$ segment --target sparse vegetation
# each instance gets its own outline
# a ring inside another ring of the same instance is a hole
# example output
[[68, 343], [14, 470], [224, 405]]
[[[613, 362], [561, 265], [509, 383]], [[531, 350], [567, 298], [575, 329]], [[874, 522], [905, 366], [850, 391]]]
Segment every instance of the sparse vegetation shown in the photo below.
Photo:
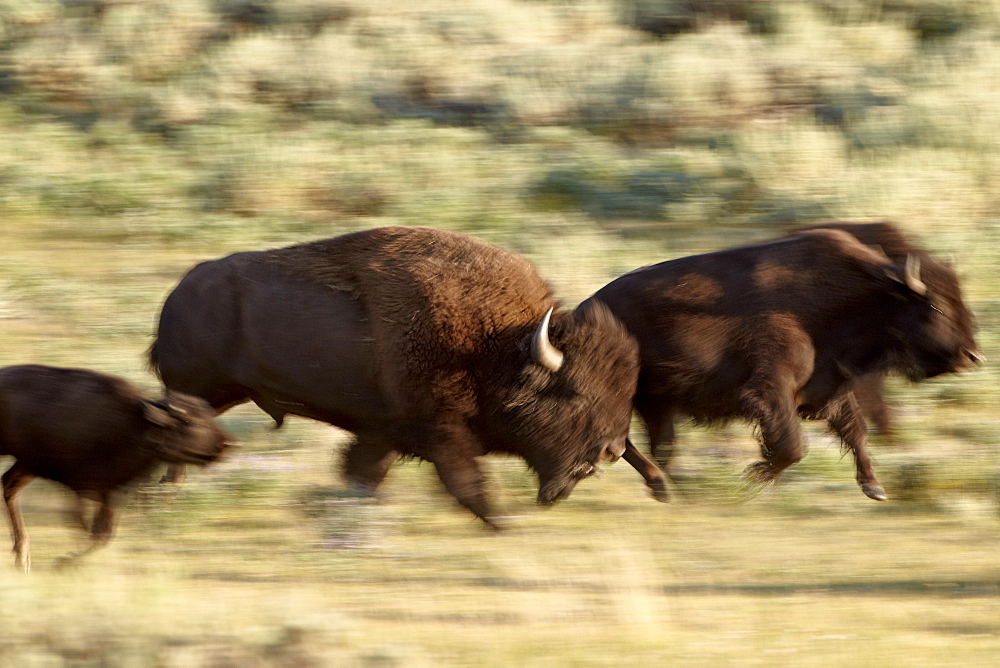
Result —
[[[29, 362], [88, 367], [123, 375], [153, 390], [143, 357], [161, 300], [189, 265], [236, 250], [272, 247], [383, 224], [421, 224], [469, 232], [531, 257], [569, 306], [623, 272], [647, 263], [773, 236], [785, 226], [825, 218], [893, 221], [960, 268], [986, 357], [998, 358], [1000, 193], [1000, 3], [935, 0], [710, 2], [637, 0], [427, 0], [0, 0], [0, 365]], [[686, 664], [843, 665], [849, 663], [990, 665], [1000, 649], [996, 568], [1000, 488], [998, 374], [993, 363], [972, 374], [915, 385], [890, 382], [903, 447], [873, 446], [891, 501], [880, 506], [860, 496], [835, 445], [811, 428], [812, 452], [774, 488], [748, 501], [738, 479], [755, 446], [739, 424], [717, 432], [685, 428], [674, 504], [649, 501], [638, 476], [621, 462], [549, 512], [533, 507], [534, 480], [516, 460], [487, 461], [493, 494], [514, 519], [512, 532], [490, 537], [440, 491], [430, 467], [404, 461], [390, 474], [382, 505], [341, 503], [332, 456], [340, 437], [334, 429], [294, 420], [276, 433], [253, 408], [240, 408], [222, 420], [247, 445], [228, 462], [192, 476], [171, 503], [160, 490], [137, 498], [110, 547], [71, 573], [46, 568], [77, 536], [61, 522], [63, 496], [39, 482], [24, 494], [37, 568], [28, 578], [0, 565], [0, 665], [547, 665]]]

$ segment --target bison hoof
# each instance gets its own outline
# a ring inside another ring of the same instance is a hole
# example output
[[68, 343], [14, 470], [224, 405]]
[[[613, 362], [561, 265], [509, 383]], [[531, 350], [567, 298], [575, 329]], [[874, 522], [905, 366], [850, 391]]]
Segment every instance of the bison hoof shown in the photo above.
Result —
[[772, 488], [778, 474], [774, 472], [766, 462], [758, 462], [747, 467], [735, 491], [735, 497], [740, 502], [747, 502], [757, 497]]
[[877, 501], [886, 501], [888, 497], [882, 486], [876, 483], [865, 483], [861, 485], [861, 489], [866, 496]]
[[664, 478], [660, 478], [647, 481], [647, 485], [653, 498], [658, 501], [665, 503], [668, 503], [670, 499], [669, 493]]
[[748, 502], [771, 490], [774, 485], [773, 479], [762, 481], [749, 476], [744, 476], [734, 491], [734, 500], [738, 503], [743, 503]]
[[743, 476], [746, 481], [753, 484], [764, 485], [772, 482], [777, 478], [778, 474], [768, 463], [763, 461], [752, 464], [745, 469]]

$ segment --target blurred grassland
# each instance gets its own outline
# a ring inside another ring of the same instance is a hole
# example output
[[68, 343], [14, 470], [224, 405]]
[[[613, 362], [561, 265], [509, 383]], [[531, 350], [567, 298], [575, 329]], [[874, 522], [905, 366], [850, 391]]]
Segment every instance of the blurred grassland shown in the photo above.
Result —
[[[749, 3], [695, 0], [480, 0], [404, 3], [381, 0], [0, 0], [0, 365], [31, 362], [90, 367], [125, 376], [156, 393], [144, 359], [161, 301], [191, 264], [239, 250], [273, 247], [379, 225], [428, 225], [468, 232], [530, 257], [569, 307], [634, 266], [779, 235], [787, 226], [824, 219], [895, 220], [924, 246], [958, 265], [986, 357], [999, 357], [1000, 5], [996, 0], [765, 0]], [[533, 507], [535, 481], [516, 460], [484, 461], [497, 505], [516, 528], [491, 537], [441, 491], [430, 466], [405, 461], [392, 470], [381, 506], [340, 500], [334, 462], [343, 433], [295, 419], [278, 433], [250, 406], [221, 419], [246, 446], [228, 461], [192, 476], [173, 502], [142, 497], [124, 514], [116, 541], [73, 572], [54, 572], [51, 563], [83, 539], [63, 521], [64, 497], [55, 486], [36, 481], [23, 496], [37, 569], [28, 577], [0, 567], [0, 666], [45, 665], [618, 665], [622, 663], [808, 665], [992, 665], [1000, 649], [997, 372], [993, 363], [971, 374], [889, 387], [904, 447], [872, 446], [892, 502], [867, 501], [852, 482], [852, 466], [816, 425], [808, 428], [812, 451], [774, 490], [740, 504], [739, 472], [754, 456], [754, 438], [741, 424], [717, 431], [684, 428], [676, 501], [667, 507], [648, 500], [636, 474], [621, 462], [548, 512]]]

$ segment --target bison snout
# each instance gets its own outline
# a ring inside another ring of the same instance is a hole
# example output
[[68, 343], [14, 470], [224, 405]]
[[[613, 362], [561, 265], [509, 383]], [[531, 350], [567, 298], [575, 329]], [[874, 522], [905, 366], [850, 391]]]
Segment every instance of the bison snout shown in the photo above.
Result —
[[202, 433], [198, 436], [179, 443], [174, 447], [165, 449], [164, 460], [170, 462], [180, 464], [192, 464], [204, 466], [225, 458], [230, 449], [239, 447], [232, 437], [226, 433], [213, 428], [209, 434]]

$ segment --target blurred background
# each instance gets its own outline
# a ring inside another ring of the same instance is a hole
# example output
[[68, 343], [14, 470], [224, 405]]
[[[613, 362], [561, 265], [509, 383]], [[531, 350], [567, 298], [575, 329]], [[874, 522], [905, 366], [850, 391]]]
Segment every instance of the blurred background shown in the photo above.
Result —
[[[144, 359], [161, 302], [191, 264], [239, 250], [271, 248], [381, 225], [427, 225], [469, 233], [528, 256], [570, 307], [618, 275], [640, 265], [778, 236], [789, 226], [830, 219], [896, 221], [914, 242], [956, 265], [978, 324], [981, 350], [996, 359], [1000, 298], [1000, 3], [996, 0], [198, 0], [0, 0], [0, 365], [30, 362], [88, 367], [125, 376], [153, 394], [160, 391]], [[662, 665], [751, 664], [778, 665], [991, 665], [1000, 652], [998, 373], [988, 364], [973, 373], [912, 385], [890, 378], [888, 397], [896, 412], [897, 445], [874, 440], [873, 451], [890, 503], [869, 502], [855, 487], [852, 466], [818, 424], [807, 428], [812, 451], [770, 491], [749, 501], [740, 495], [739, 472], [756, 455], [753, 434], [741, 424], [713, 430], [682, 426], [675, 502], [664, 506], [649, 499], [637, 474], [621, 462], [548, 512], [533, 507], [535, 480], [518, 460], [485, 461], [495, 503], [513, 518], [514, 530], [492, 537], [442, 492], [430, 467], [404, 461], [391, 472], [379, 505], [340, 499], [335, 463], [343, 432], [295, 419], [279, 432], [252, 406], [230, 411], [221, 420], [246, 446], [235, 457], [191, 477], [171, 502], [147, 492], [123, 514], [116, 540], [73, 572], [54, 572], [51, 563], [84, 540], [61, 516], [67, 501], [56, 486], [36, 481], [22, 497], [37, 566], [27, 578], [0, 563], [0, 665], [286, 666], [619, 665], [626, 660]]]

